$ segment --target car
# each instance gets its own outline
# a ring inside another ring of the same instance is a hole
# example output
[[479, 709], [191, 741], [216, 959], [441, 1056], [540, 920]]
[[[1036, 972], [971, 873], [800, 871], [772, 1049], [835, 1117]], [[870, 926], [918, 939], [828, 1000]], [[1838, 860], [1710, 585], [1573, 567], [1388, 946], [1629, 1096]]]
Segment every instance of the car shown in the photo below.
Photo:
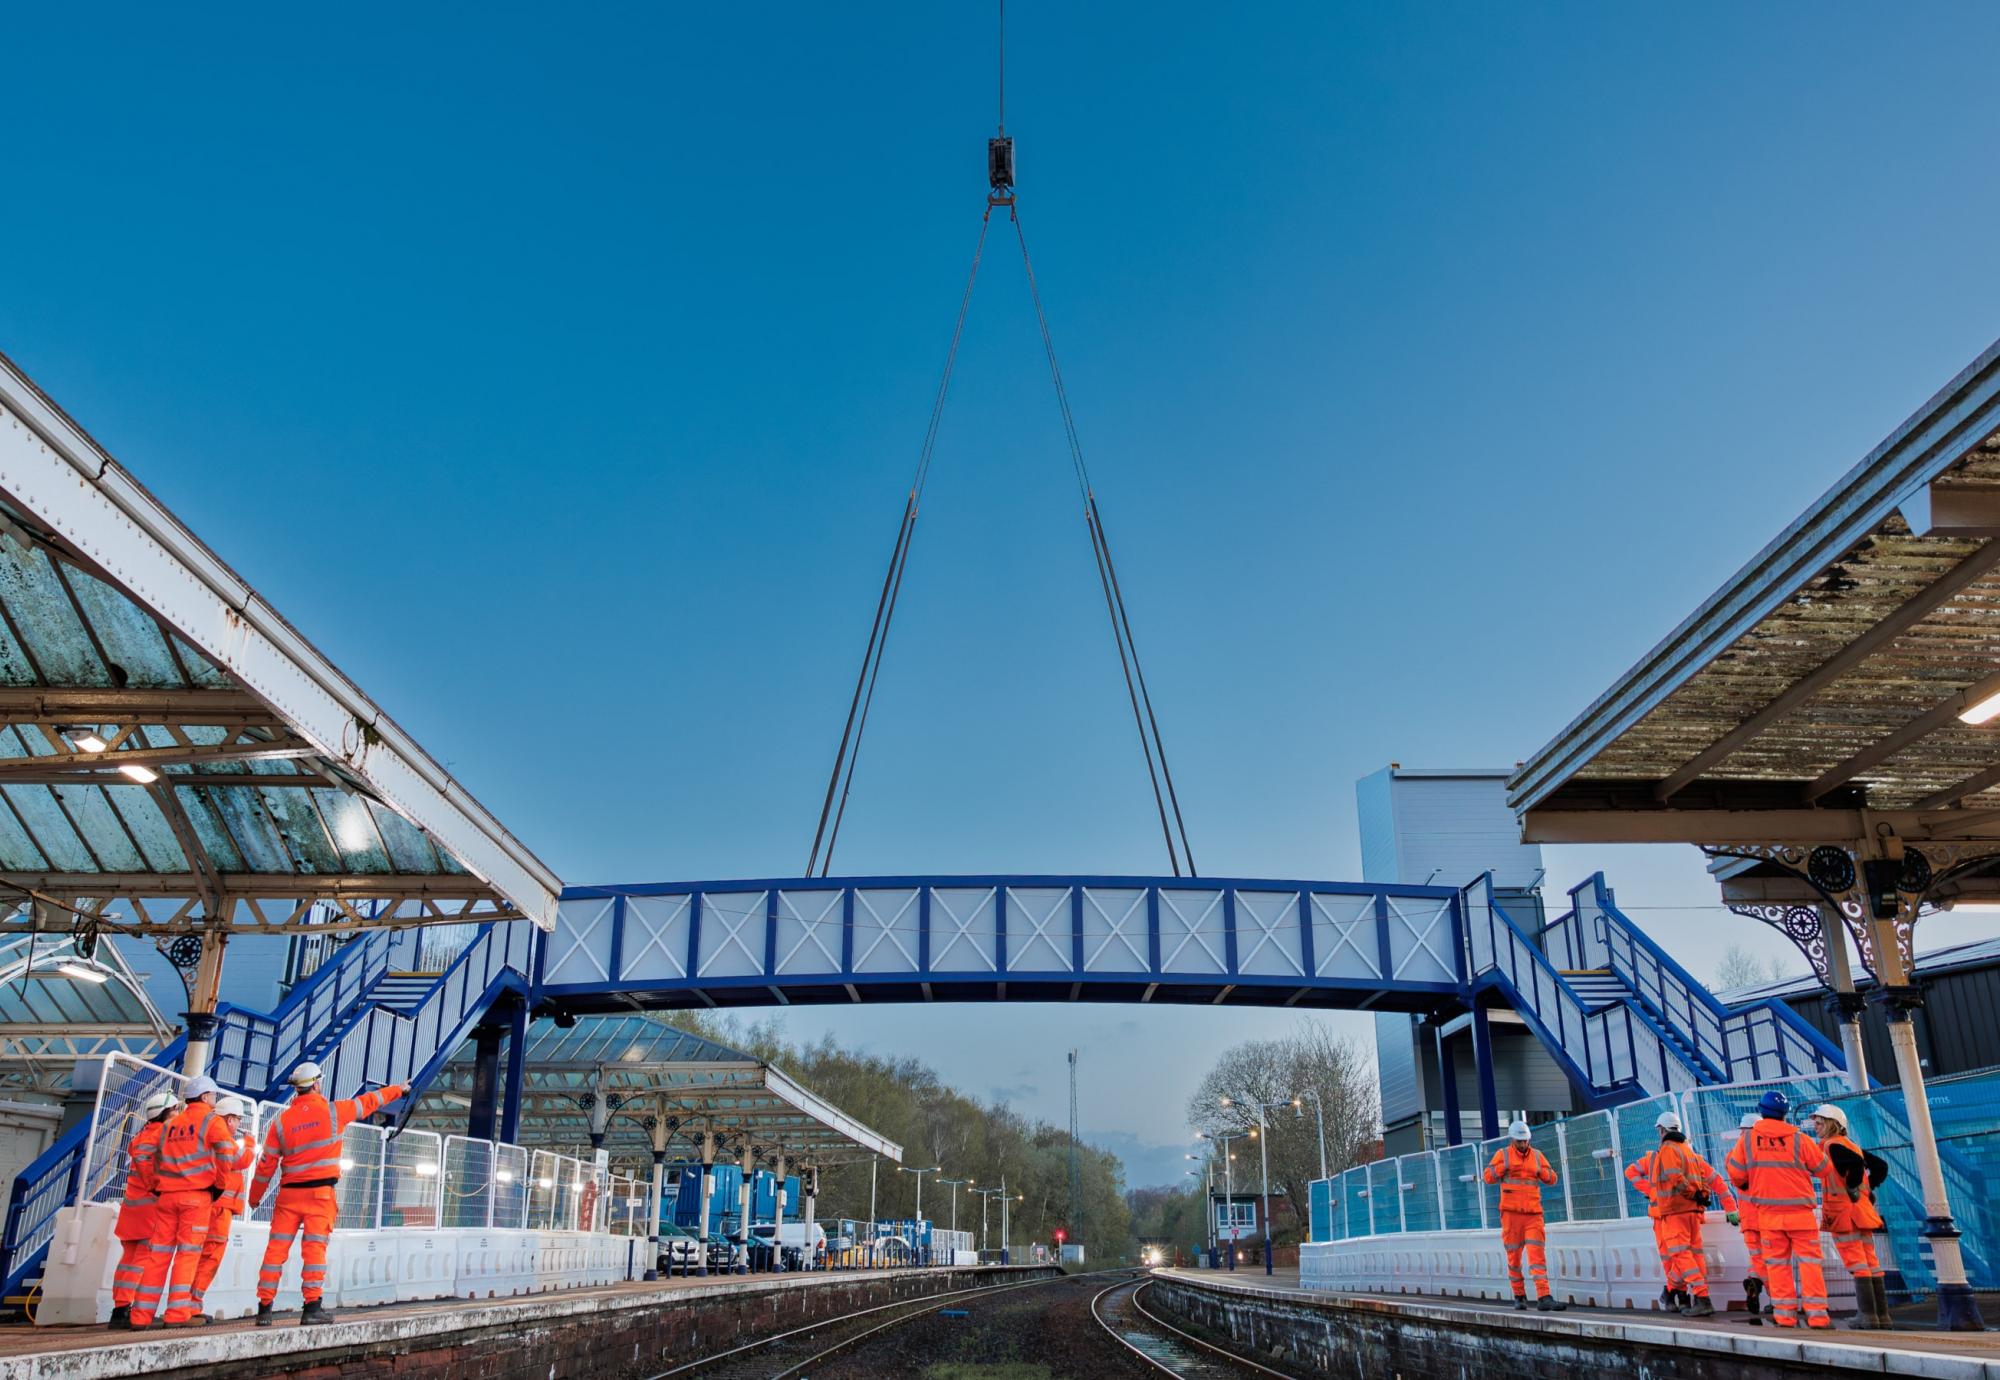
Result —
[[781, 1253], [781, 1261], [785, 1269], [815, 1269], [824, 1267], [827, 1248], [826, 1231], [816, 1223], [811, 1226], [809, 1249], [807, 1225], [802, 1222], [788, 1222], [781, 1224], [758, 1224], [751, 1227], [752, 1246], [768, 1251], [775, 1242]]

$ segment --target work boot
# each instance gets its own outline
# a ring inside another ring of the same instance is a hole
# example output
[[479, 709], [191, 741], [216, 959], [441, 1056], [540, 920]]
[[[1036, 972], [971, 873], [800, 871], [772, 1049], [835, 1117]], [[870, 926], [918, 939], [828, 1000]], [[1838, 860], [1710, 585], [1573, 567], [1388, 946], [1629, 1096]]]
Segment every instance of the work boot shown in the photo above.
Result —
[[336, 1322], [337, 1318], [325, 1309], [321, 1300], [312, 1300], [304, 1304], [300, 1320], [300, 1326], [328, 1324]]
[[255, 1326], [268, 1328], [274, 1324], [273, 1309], [273, 1304], [268, 1302], [260, 1302], [258, 1308], [255, 1319]]
[[1693, 1318], [1704, 1318], [1713, 1316], [1715, 1312], [1711, 1299], [1706, 1295], [1698, 1295], [1693, 1297], [1689, 1306], [1683, 1310], [1684, 1315]]
[[1683, 1311], [1689, 1306], [1691, 1299], [1690, 1293], [1685, 1290], [1675, 1290], [1673, 1306], [1676, 1310]]
[[169, 1321], [166, 1326], [173, 1328], [193, 1328], [207, 1326], [211, 1321], [209, 1315], [197, 1312], [180, 1321]]
[[1516, 1311], [1526, 1311], [1528, 1307], [1527, 1300], [1525, 1294], [1515, 1294], [1513, 1306]]
[[131, 1306], [127, 1304], [114, 1307], [107, 1324], [108, 1328], [115, 1331], [130, 1330], [130, 1318]]
[[1887, 1299], [1885, 1279], [1880, 1275], [1867, 1278], [1864, 1282], [1868, 1290], [1870, 1326], [1878, 1330], [1893, 1330], [1894, 1324]]
[[1537, 1306], [1538, 1311], [1546, 1312], [1565, 1311], [1568, 1305], [1564, 1302], [1559, 1302], [1551, 1295], [1544, 1294], [1539, 1299]]
[[1678, 1297], [1676, 1292], [1670, 1284], [1662, 1288], [1659, 1301], [1661, 1307], [1665, 1309], [1678, 1308]]
[[1743, 1282], [1748, 1320], [1751, 1325], [1759, 1326], [1763, 1325], [1761, 1296], [1763, 1281], [1757, 1276], [1747, 1276]]

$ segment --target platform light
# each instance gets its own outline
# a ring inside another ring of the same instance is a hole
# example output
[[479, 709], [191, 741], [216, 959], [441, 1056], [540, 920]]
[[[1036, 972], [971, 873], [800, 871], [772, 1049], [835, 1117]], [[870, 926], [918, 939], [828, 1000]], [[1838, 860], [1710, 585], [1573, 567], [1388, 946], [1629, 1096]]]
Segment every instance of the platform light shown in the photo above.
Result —
[[77, 750], [89, 753], [99, 753], [108, 749], [109, 743], [95, 726], [80, 725], [66, 727], [59, 730]]
[[65, 961], [58, 964], [55, 971], [67, 977], [102, 985], [109, 980], [110, 974], [101, 968], [75, 961]]
[[159, 774], [150, 768], [136, 763], [119, 764], [118, 771], [134, 782], [144, 785], [151, 784], [159, 779]]
[[419, 1162], [413, 1166], [415, 1174], [420, 1177], [434, 1177], [438, 1171], [438, 1166], [431, 1162]]
[[515, 1181], [515, 1176], [512, 1171], [504, 1168], [496, 1171], [495, 1177], [497, 1182], [503, 1184], [510, 1184]]
[[340, 1166], [343, 1172], [353, 1170], [355, 1162], [351, 1157], [343, 1156], [340, 1160]]
[[1964, 723], [1975, 726], [1985, 724], [2000, 716], [2000, 690], [1959, 711], [1958, 718]]

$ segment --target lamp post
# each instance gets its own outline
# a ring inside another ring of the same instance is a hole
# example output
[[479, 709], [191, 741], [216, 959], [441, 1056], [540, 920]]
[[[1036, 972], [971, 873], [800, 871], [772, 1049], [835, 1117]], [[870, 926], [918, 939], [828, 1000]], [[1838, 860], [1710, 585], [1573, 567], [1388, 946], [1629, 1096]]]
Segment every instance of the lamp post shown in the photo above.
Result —
[[956, 1188], [961, 1185], [976, 1185], [976, 1180], [969, 1177], [962, 1179], [948, 1179], [940, 1178], [937, 1182], [952, 1185], [951, 1204], [951, 1231], [956, 1234]]
[[1310, 1099], [1314, 1105], [1317, 1124], [1320, 1171], [1320, 1177], [1323, 1181], [1328, 1178], [1328, 1174], [1322, 1101], [1317, 1091], [1308, 1089], [1291, 1101], [1301, 1119], [1303, 1115], [1303, 1099]]
[[[923, 1178], [924, 1174], [941, 1172], [941, 1167], [935, 1166], [914, 1169], [904, 1166], [898, 1166], [899, 1172], [913, 1173], [917, 1178], [915, 1217], [914, 1231], [918, 1233], [922, 1231], [924, 1220], [922, 1216], [921, 1202]], [[926, 1263], [928, 1263], [928, 1253], [926, 1249]], [[911, 1243], [914, 1251], [915, 1242]]]
[[1212, 1155], [1201, 1155], [1186, 1154], [1184, 1158], [1201, 1164], [1201, 1169], [1190, 1169], [1186, 1171], [1189, 1176], [1203, 1179], [1204, 1214], [1206, 1221], [1204, 1244], [1208, 1252], [1211, 1269], [1213, 1265], [1215, 1245], [1215, 1223], [1212, 1205], [1213, 1201], [1213, 1160]]
[[[1266, 1276], [1274, 1273], [1273, 1249], [1270, 1232], [1270, 1208], [1268, 1170], [1268, 1124], [1266, 1118], [1266, 1104], [1250, 1098], [1249, 1105], [1256, 1109], [1258, 1126], [1247, 1134], [1259, 1140], [1262, 1183], [1263, 1251]], [[1231, 1098], [1222, 1098], [1221, 1105], [1226, 1108], [1233, 1105]]]
[[[988, 1213], [991, 1200], [996, 1195], [1005, 1198], [1006, 1191], [1004, 1187], [998, 1188], [974, 1188], [970, 1191], [981, 1197], [982, 1207], [981, 1251], [984, 1253], [990, 1250], [990, 1223]], [[1003, 1200], [1003, 1215], [1005, 1209]]]
[[[1238, 1238], [1238, 1230], [1233, 1217], [1233, 1155], [1229, 1150], [1229, 1142], [1236, 1137], [1226, 1133], [1215, 1135], [1199, 1133], [1201, 1138], [1220, 1145], [1224, 1161], [1225, 1175], [1225, 1201], [1231, 1214], [1229, 1224], [1229, 1247], [1227, 1253], [1227, 1268], [1233, 1271], [1236, 1265], [1235, 1254], [1235, 1244]], [[1216, 1234], [1221, 1235], [1219, 1227]]]

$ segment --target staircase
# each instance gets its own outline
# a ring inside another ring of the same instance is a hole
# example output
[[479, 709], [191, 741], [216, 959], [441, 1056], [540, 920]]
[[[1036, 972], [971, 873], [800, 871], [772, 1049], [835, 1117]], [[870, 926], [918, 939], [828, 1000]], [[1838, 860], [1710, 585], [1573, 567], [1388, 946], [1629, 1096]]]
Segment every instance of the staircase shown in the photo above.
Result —
[[[480, 925], [441, 973], [390, 972], [390, 958], [407, 952], [407, 943], [388, 931], [370, 931], [343, 946], [268, 1015], [221, 1005], [208, 1073], [225, 1088], [264, 1102], [282, 1099], [286, 1076], [303, 1061], [320, 1063], [329, 1097], [351, 1097], [367, 1088], [400, 1082], [420, 1090], [433, 1078], [494, 1003], [511, 994], [526, 999], [532, 985], [538, 937], [531, 923], [518, 921]], [[0, 1241], [0, 1307], [17, 1308], [40, 1274], [59, 1208], [81, 1201], [100, 1201], [122, 1185], [122, 1145], [112, 1143], [121, 1128], [113, 1124], [99, 1131], [93, 1118], [76, 1124], [15, 1178]], [[169, 1080], [151, 1073], [105, 1093], [128, 1104], [156, 1089], [135, 1086], [142, 1077], [165, 1088]], [[154, 1057], [165, 1068], [178, 1067], [187, 1047], [185, 1034]]]
[[1726, 1008], [1617, 909], [1600, 873], [1571, 891], [1571, 910], [1533, 935], [1496, 900], [1489, 874], [1465, 889], [1467, 959], [1474, 992], [1493, 991], [1521, 1015], [1591, 1106], [1600, 1107], [1703, 1086], [1839, 1071], [1844, 1066], [1840, 1052], [1785, 1004], [1772, 1000]]

